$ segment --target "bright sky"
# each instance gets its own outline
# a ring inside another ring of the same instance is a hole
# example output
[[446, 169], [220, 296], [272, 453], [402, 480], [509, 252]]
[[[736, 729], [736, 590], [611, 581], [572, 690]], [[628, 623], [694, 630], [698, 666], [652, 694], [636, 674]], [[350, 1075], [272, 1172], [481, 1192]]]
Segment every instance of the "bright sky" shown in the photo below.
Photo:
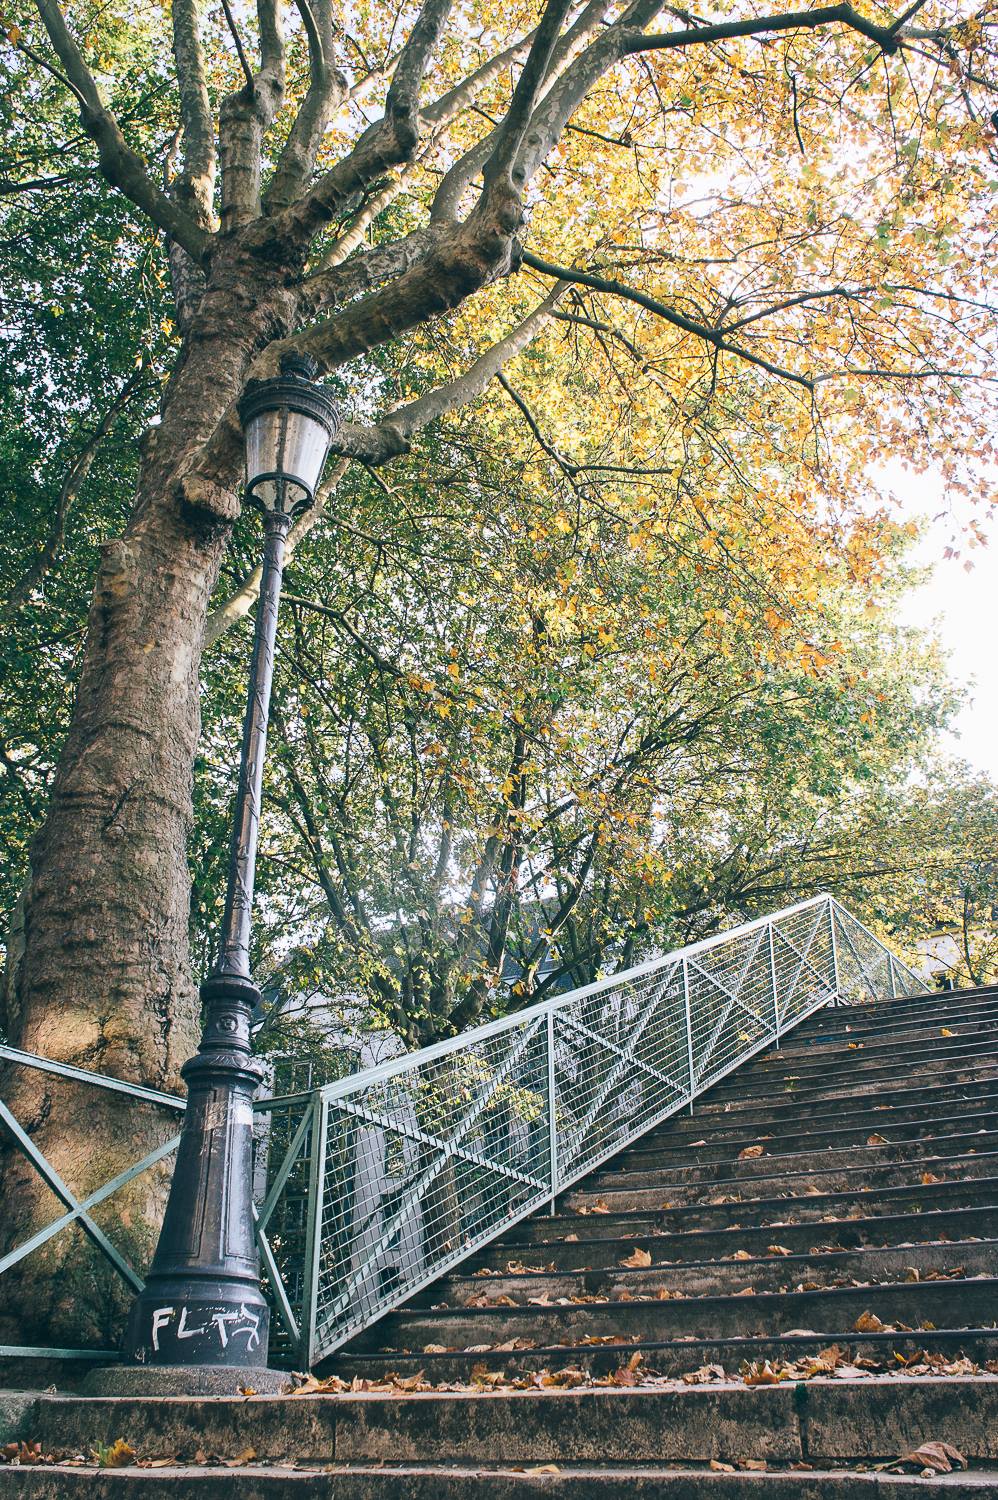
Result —
[[[954, 539], [953, 517], [938, 517], [940, 488], [931, 476], [913, 476], [893, 464], [884, 467], [883, 479], [902, 501], [905, 516], [929, 517], [931, 524], [913, 554], [915, 561], [933, 567], [931, 579], [910, 595], [901, 612], [903, 619], [915, 625], [935, 626], [944, 647], [950, 652], [950, 672], [955, 681], [972, 684], [972, 698], [957, 720], [959, 736], [950, 738], [947, 748], [998, 781], [998, 637], [995, 627], [998, 616], [998, 525], [993, 525], [991, 546], [968, 548], [966, 536], [958, 544], [961, 555], [955, 559], [945, 559], [944, 552]], [[982, 514], [976, 517], [987, 530], [987, 517]]]

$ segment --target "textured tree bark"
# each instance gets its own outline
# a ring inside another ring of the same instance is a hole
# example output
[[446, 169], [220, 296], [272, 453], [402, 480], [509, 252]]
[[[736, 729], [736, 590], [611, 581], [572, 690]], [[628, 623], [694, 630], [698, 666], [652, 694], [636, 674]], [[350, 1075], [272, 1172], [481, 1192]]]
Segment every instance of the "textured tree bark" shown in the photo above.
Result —
[[[197, 1048], [198, 998], [188, 952], [189, 887], [187, 849], [192, 820], [192, 769], [200, 725], [198, 683], [205, 619], [231, 520], [237, 512], [238, 474], [230, 470], [198, 471], [204, 440], [240, 391], [251, 356], [273, 326], [274, 304], [223, 265], [169, 387], [160, 425], [146, 434], [136, 507], [124, 535], [105, 547], [90, 611], [86, 650], [71, 727], [53, 785], [48, 816], [33, 845], [17, 972], [6, 996], [6, 1035], [13, 1046], [121, 1078], [178, 1093], [180, 1066]], [[177, 1117], [161, 1109], [11, 1063], [2, 1094], [33, 1141], [79, 1197], [93, 1191], [177, 1131]], [[76, 1230], [64, 1233], [0, 1280], [0, 1341], [78, 1344], [80, 1337], [103, 1340], [116, 1331], [128, 1289], [109, 1299], [94, 1247]], [[170, 1163], [140, 1176], [94, 1214], [125, 1253], [144, 1261], [153, 1249]], [[55, 1218], [62, 1208], [22, 1154], [10, 1147], [0, 1165], [3, 1251]]]

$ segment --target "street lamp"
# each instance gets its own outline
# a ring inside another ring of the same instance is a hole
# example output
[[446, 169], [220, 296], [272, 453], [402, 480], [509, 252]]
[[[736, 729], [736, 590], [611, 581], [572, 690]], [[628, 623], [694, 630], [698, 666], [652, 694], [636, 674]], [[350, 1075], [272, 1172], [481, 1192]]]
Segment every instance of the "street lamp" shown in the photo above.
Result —
[[201, 987], [204, 1025], [199, 1051], [182, 1069], [189, 1098], [161, 1235], [144, 1288], [132, 1306], [125, 1344], [126, 1359], [139, 1365], [211, 1367], [219, 1390], [230, 1372], [231, 1387], [267, 1365], [269, 1310], [261, 1290], [252, 1205], [252, 1100], [264, 1070], [251, 1053], [250, 1016], [261, 995], [251, 977], [249, 948], [263, 768], [284, 557], [291, 522], [310, 506], [339, 420], [338, 409], [323, 386], [313, 383], [317, 368], [311, 359], [284, 357], [279, 377], [250, 384], [238, 406], [245, 439], [246, 501], [264, 515], [264, 550], [218, 961]]

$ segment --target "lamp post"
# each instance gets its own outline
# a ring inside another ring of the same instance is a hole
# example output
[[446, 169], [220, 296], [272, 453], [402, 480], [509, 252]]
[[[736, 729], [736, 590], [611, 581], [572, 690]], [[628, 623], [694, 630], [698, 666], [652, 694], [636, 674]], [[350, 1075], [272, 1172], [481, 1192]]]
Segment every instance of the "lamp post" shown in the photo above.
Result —
[[313, 383], [317, 367], [309, 360], [293, 355], [282, 360], [279, 377], [250, 384], [238, 407], [245, 438], [247, 503], [263, 514], [264, 550], [228, 872], [228, 881], [218, 959], [200, 989], [205, 1023], [198, 1053], [182, 1069], [189, 1097], [162, 1231], [145, 1286], [132, 1307], [125, 1343], [126, 1360], [140, 1365], [209, 1367], [224, 1382], [223, 1366], [235, 1379], [267, 1365], [269, 1310], [261, 1290], [252, 1205], [252, 1100], [264, 1071], [251, 1054], [250, 1016], [261, 995], [251, 978], [249, 949], [262, 779], [285, 548], [293, 519], [310, 507], [340, 416], [325, 388]]

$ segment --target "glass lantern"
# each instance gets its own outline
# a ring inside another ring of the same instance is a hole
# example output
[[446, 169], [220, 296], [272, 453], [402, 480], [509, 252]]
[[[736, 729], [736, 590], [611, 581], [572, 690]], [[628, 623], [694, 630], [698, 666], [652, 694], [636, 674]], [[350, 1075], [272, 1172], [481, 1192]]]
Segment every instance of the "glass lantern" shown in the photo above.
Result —
[[339, 425], [339, 410], [324, 386], [314, 383], [318, 368], [310, 357], [292, 354], [282, 357], [279, 377], [250, 383], [237, 408], [245, 437], [247, 501], [266, 511], [294, 514], [311, 507], [333, 436]]

